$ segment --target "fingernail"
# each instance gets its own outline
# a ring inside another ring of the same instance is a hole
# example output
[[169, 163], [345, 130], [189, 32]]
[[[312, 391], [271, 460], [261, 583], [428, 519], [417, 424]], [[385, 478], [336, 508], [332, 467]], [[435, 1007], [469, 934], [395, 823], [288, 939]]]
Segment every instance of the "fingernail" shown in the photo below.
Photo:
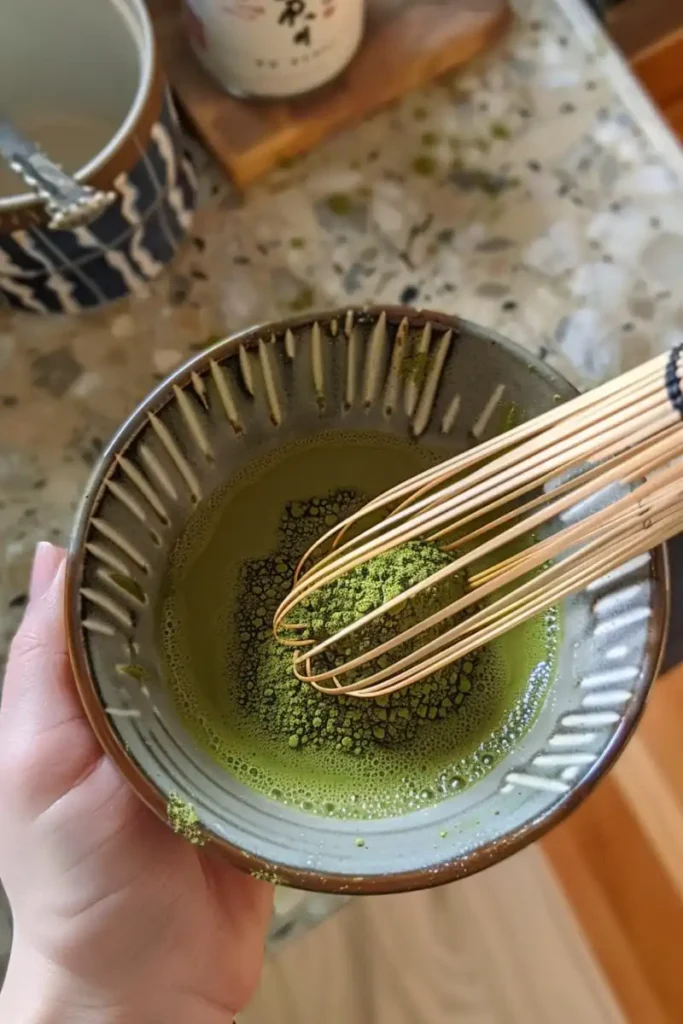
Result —
[[47, 592], [59, 569], [63, 558], [63, 551], [48, 542], [43, 541], [38, 544], [35, 553], [31, 573], [29, 589], [29, 597], [31, 601], [39, 599]]

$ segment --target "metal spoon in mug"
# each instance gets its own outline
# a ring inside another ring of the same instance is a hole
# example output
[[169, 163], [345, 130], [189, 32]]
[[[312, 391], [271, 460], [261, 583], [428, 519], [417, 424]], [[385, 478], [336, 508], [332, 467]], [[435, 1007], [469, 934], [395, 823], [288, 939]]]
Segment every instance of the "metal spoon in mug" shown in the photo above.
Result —
[[34, 143], [21, 135], [11, 122], [0, 116], [0, 155], [14, 172], [19, 175], [44, 203], [50, 217], [49, 227], [53, 229], [68, 229], [87, 224], [102, 212], [117, 197], [115, 192], [98, 190], [89, 186], [80, 184], [40, 151]]

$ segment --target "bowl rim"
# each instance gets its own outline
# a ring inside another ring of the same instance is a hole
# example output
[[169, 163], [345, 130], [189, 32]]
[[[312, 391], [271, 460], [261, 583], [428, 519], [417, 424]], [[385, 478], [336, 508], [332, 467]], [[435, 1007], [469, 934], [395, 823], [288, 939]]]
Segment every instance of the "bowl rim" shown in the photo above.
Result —
[[[190, 379], [191, 373], [202, 372], [211, 359], [226, 359], [242, 344], [253, 345], [264, 332], [280, 335], [288, 328], [296, 328], [334, 319], [342, 322], [350, 310], [356, 316], [376, 319], [384, 312], [388, 323], [400, 322], [406, 316], [414, 328], [429, 322], [458, 331], [463, 328], [514, 353], [569, 396], [580, 392], [572, 383], [525, 348], [495, 332], [454, 315], [399, 305], [370, 305], [315, 312], [252, 326], [230, 335], [192, 356], [147, 394], [118, 429], [98, 459], [77, 510], [68, 550], [64, 600], [68, 648], [77, 690], [91, 726], [103, 748], [135, 792], [160, 819], [167, 823], [167, 797], [128, 755], [100, 701], [97, 686], [89, 665], [80, 627], [80, 582], [85, 554], [85, 540], [92, 511], [104, 487], [104, 482], [119, 451], [129, 445], [144, 425], [149, 411], [157, 411], [172, 400], [173, 386]], [[301, 890], [357, 895], [388, 894], [434, 887], [468, 877], [498, 862], [536, 841], [575, 810], [619, 757], [640, 719], [662, 662], [669, 623], [670, 601], [670, 574], [667, 547], [662, 544], [652, 552], [653, 602], [643, 662], [644, 683], [627, 706], [608, 744], [583, 777], [545, 811], [463, 857], [412, 870], [371, 876], [325, 872], [288, 866], [257, 856], [207, 830], [207, 848], [219, 851], [238, 868]]]

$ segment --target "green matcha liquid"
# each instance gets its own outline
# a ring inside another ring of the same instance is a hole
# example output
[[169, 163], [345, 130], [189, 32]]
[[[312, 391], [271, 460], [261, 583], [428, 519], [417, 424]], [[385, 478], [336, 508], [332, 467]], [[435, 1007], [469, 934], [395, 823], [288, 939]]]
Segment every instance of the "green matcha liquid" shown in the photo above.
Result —
[[291, 586], [294, 564], [310, 543], [359, 504], [434, 463], [434, 453], [382, 435], [334, 433], [288, 447], [252, 463], [198, 509], [173, 551], [165, 583], [160, 638], [169, 685], [179, 713], [196, 740], [236, 778], [270, 798], [316, 814], [345, 818], [378, 818], [405, 813], [429, 805], [477, 781], [518, 744], [535, 719], [553, 679], [558, 638], [557, 615], [553, 611], [515, 629], [454, 669], [448, 691], [442, 678], [372, 702], [320, 694], [291, 676], [291, 651], [268, 637], [274, 611]]

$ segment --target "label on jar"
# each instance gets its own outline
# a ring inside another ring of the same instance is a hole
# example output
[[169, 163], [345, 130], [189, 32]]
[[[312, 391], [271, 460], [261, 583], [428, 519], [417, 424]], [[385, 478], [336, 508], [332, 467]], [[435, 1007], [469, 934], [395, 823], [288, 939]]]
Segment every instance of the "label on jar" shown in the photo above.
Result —
[[331, 80], [349, 63], [359, 44], [363, 30], [364, 0], [185, 0], [187, 38], [199, 59], [227, 90], [238, 95], [272, 97], [291, 96], [311, 90]]

